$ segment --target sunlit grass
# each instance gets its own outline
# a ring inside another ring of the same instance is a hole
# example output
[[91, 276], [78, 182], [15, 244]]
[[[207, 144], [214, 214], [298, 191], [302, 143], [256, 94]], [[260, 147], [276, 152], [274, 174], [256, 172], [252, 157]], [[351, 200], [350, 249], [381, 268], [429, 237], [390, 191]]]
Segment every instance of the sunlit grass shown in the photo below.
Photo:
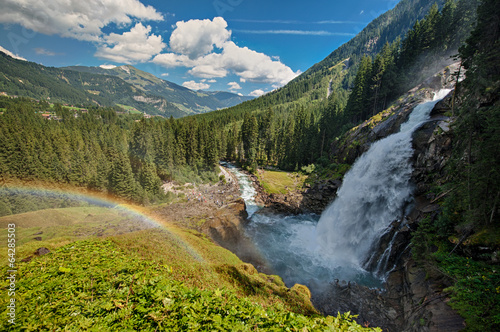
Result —
[[261, 185], [268, 194], [286, 194], [292, 191], [302, 188], [307, 176], [299, 173], [292, 173], [280, 171], [262, 170], [261, 172], [259, 169], [259, 180]]

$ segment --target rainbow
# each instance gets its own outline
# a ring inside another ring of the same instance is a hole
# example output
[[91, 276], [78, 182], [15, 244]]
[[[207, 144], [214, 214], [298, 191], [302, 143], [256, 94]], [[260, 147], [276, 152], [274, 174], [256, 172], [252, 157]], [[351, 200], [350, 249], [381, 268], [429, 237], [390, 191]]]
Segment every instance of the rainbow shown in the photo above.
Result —
[[197, 261], [205, 261], [202, 255], [184, 240], [172, 227], [168, 227], [164, 221], [159, 220], [155, 217], [151, 215], [147, 209], [141, 206], [130, 203], [108, 194], [77, 188], [47, 188], [40, 185], [31, 186], [17, 184], [14, 186], [6, 185], [0, 188], [0, 197], [5, 194], [12, 195], [21, 195], [52, 198], [64, 198], [76, 202], [84, 202], [90, 205], [95, 206], [119, 210], [121, 214], [126, 214], [134, 219], [161, 229], [166, 231], [171, 240], [182, 247]]

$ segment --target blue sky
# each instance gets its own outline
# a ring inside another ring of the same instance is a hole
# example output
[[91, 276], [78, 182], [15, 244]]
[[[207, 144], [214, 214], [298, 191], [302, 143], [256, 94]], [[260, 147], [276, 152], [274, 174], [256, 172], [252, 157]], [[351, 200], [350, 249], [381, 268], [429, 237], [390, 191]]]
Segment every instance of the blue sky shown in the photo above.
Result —
[[90, 66], [131, 64], [162, 78], [193, 89], [222, 90], [249, 95], [260, 95], [283, 85], [324, 58], [338, 47], [352, 38], [376, 17], [395, 6], [398, 0], [305, 1], [221, 0], [185, 0], [181, 1], [137, 0], [3, 0], [0, 16], [0, 47], [22, 58], [49, 66], [60, 66], [81, 65]]

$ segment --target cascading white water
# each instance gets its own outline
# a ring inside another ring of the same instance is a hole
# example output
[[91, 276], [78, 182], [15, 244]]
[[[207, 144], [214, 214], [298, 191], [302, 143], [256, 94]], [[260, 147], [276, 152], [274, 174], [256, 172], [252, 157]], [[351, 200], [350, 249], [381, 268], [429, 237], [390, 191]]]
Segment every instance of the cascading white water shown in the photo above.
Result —
[[[366, 153], [359, 158], [345, 177], [337, 198], [322, 214], [319, 221], [317, 215], [307, 215], [287, 216], [259, 211], [253, 199], [255, 191], [247, 177], [232, 166], [228, 165], [233, 173], [239, 178], [242, 195], [245, 199], [251, 220], [246, 227], [246, 232], [262, 253], [276, 274], [280, 275], [289, 287], [297, 283], [308, 285], [313, 294], [321, 294], [325, 286], [337, 279], [352, 281], [371, 287], [382, 287], [380, 276], [366, 271], [362, 265], [368, 252], [392, 221], [401, 217], [405, 204], [411, 200], [412, 188], [409, 180], [412, 170], [409, 160], [412, 154], [411, 135], [428, 117], [430, 111], [438, 100], [446, 95], [448, 91], [442, 91], [436, 95], [435, 100], [417, 106], [406, 123], [401, 126], [400, 132], [374, 143]], [[376, 265], [383, 270], [388, 260], [383, 257]]]
[[220, 163], [226, 167], [237, 177], [238, 183], [240, 187], [241, 198], [245, 201], [246, 209], [249, 219], [257, 211], [262, 207], [257, 205], [254, 199], [257, 193], [253, 185], [251, 180], [246, 175], [241, 172], [237, 170], [236, 166], [228, 163]]
[[402, 217], [404, 207], [411, 200], [412, 188], [410, 181], [412, 169], [409, 161], [413, 153], [411, 141], [413, 132], [427, 120], [430, 112], [436, 103], [447, 94], [450, 90], [441, 90], [432, 101], [419, 104], [412, 112], [407, 122], [402, 125], [399, 132], [373, 143], [369, 150], [360, 157], [345, 176], [342, 187], [338, 191], [336, 200], [323, 212], [317, 226], [318, 239], [322, 250], [337, 261], [359, 266], [366, 257], [374, 242], [379, 239], [391, 222]]

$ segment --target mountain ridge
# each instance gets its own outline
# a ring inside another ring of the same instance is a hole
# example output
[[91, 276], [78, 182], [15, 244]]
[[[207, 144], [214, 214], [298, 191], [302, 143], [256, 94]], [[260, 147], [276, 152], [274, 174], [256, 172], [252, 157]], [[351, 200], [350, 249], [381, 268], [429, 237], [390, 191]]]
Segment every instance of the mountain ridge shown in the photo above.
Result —
[[[340, 88], [336, 92], [345, 98], [354, 80], [361, 58], [364, 54], [373, 56], [381, 50], [386, 42], [391, 43], [398, 38], [403, 38], [405, 34], [417, 21], [422, 19], [435, 2], [441, 9], [446, 0], [402, 0], [392, 9], [385, 12], [373, 20], [353, 38], [333, 51], [325, 58], [312, 66], [282, 87], [244, 104], [235, 106], [238, 108], [242, 106], [246, 109], [256, 110], [272, 107], [278, 103], [283, 105], [303, 102], [314, 103], [327, 98], [323, 97], [328, 95], [329, 88], [332, 83]], [[345, 68], [346, 70], [341, 77], [332, 69], [347, 59]]]
[[253, 99], [253, 97], [242, 96], [229, 92], [223, 92], [232, 96], [228, 98], [219, 99], [216, 94], [220, 91], [209, 92], [201, 90], [192, 90], [167, 80], [161, 79], [150, 73], [141, 70], [131, 65], [124, 65], [111, 68], [79, 66], [62, 67], [66, 69], [103, 75], [108, 75], [120, 77], [126, 82], [147, 93], [159, 96], [164, 98], [175, 105], [180, 109], [185, 110], [191, 110], [190, 114], [203, 113], [209, 111], [233, 106], [247, 100]]
[[49, 67], [33, 62], [15, 59], [4, 52], [0, 52], [0, 91], [12, 95], [56, 102], [63, 104], [72, 104], [84, 106], [131, 107], [148, 114], [179, 118], [184, 116], [207, 112], [233, 106], [238, 103], [253, 98], [241, 96], [228, 92], [206, 92], [194, 91], [176, 84], [159, 78], [149, 73], [140, 70], [130, 65], [118, 66], [112, 69], [106, 69], [99, 67], [86, 67], [78, 66], [61, 68], [55, 67]]

